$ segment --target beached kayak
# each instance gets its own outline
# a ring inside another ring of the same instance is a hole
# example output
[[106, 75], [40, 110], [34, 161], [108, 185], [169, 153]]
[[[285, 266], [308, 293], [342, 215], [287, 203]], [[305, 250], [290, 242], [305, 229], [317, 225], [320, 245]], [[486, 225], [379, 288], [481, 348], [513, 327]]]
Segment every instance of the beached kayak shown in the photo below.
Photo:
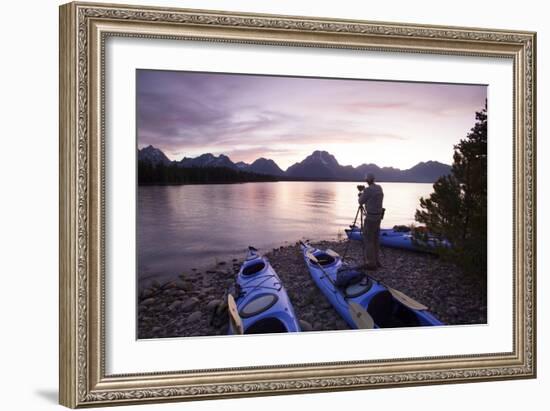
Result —
[[[300, 327], [287, 293], [279, 277], [266, 258], [260, 255], [255, 248], [250, 247], [245, 260], [237, 276], [236, 285], [236, 298], [231, 297], [228, 302], [230, 315], [230, 334], [238, 333], [253, 334], [291, 332], [300, 332]], [[232, 304], [234, 300], [234, 309], [232, 318]]]
[[[392, 229], [381, 229], [379, 239], [380, 245], [383, 246], [394, 248], [406, 249], [412, 251], [432, 251], [437, 247], [443, 247], [447, 248], [451, 246], [447, 240], [440, 240], [432, 236], [428, 236], [427, 241], [421, 241], [419, 240], [413, 241], [413, 237], [411, 231], [407, 231]], [[362, 241], [363, 235], [359, 226], [350, 226], [350, 228], [345, 230], [347, 237], [352, 240]]]
[[[336, 310], [351, 328], [386, 328], [445, 325], [427, 310], [428, 308], [394, 289], [389, 287], [369, 276], [365, 272], [342, 263], [341, 257], [333, 251], [317, 249], [302, 242], [302, 250], [305, 262], [315, 283]], [[360, 315], [363, 310], [363, 317], [368, 317], [374, 327], [361, 326], [357, 316], [358, 310]]]

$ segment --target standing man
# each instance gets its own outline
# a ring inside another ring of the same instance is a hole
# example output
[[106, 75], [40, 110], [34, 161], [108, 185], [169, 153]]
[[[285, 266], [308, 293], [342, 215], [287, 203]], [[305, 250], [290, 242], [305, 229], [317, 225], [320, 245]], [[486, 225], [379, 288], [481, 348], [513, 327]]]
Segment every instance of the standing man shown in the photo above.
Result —
[[379, 243], [380, 227], [381, 221], [384, 215], [383, 200], [384, 194], [381, 186], [375, 183], [375, 176], [370, 172], [366, 177], [367, 187], [360, 193], [358, 201], [361, 206], [365, 206], [366, 210], [366, 214], [363, 227], [363, 233], [364, 243], [367, 261], [366, 262], [368, 270], [375, 270], [382, 266], [379, 260]]

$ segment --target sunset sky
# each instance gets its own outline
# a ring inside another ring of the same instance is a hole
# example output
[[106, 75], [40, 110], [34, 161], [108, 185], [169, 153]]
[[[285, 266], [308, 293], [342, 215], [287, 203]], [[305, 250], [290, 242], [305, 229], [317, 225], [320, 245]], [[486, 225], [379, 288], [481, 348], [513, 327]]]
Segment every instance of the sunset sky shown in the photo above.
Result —
[[304, 158], [315, 150], [325, 150], [334, 155], [340, 164], [357, 166], [364, 163], [375, 163], [380, 166], [392, 166], [403, 169], [409, 168], [421, 161], [436, 160], [448, 164], [452, 163], [453, 145], [466, 135], [475, 122], [475, 113], [484, 107], [488, 88], [483, 85], [463, 85], [285, 77], [143, 70], [137, 70], [137, 121], [138, 147], [142, 148], [150, 144], [162, 150], [172, 160], [197, 156], [204, 153], [225, 154], [233, 161], [251, 162], [260, 157], [273, 159], [283, 170]]

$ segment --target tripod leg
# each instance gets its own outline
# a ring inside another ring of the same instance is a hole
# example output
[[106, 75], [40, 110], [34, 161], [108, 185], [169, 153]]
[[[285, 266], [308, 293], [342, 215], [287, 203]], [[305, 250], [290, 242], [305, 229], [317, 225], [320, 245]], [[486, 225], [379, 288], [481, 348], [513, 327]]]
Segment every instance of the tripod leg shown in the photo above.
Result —
[[[352, 224], [352, 226], [355, 226], [356, 224], [357, 219], [361, 211], [361, 216], [362, 214], [362, 207], [363, 206], [359, 205], [354, 220]], [[349, 245], [351, 241], [349, 238], [348, 241], [346, 244], [346, 246], [342, 257], [342, 261], [344, 261], [346, 257], [349, 247]]]
[[363, 262], [365, 267], [367, 266], [366, 249], [367, 241], [366, 236], [367, 238], [364, 228], [363, 208], [361, 206], [361, 230], [363, 246], [362, 248]]

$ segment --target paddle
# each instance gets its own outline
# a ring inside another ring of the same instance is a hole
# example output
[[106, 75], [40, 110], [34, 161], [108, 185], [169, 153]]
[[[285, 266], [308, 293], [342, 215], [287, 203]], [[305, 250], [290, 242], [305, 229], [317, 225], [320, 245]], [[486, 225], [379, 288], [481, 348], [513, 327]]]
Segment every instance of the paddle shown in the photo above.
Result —
[[374, 329], [374, 320], [370, 315], [362, 306], [357, 303], [352, 301], [353, 302], [349, 302], [349, 311], [352, 318], [356, 325], [360, 329]]
[[325, 252], [330, 256], [334, 258], [340, 258], [340, 255], [336, 252], [331, 249], [326, 249]]
[[228, 309], [230, 322], [230, 326], [234, 334], [244, 334], [244, 330], [243, 326], [233, 295], [229, 294], [227, 304], [228, 302]]
[[408, 296], [402, 292], [392, 288], [385, 284], [384, 285], [392, 295], [395, 299], [407, 307], [416, 310], [428, 310], [428, 307], [420, 303]]

